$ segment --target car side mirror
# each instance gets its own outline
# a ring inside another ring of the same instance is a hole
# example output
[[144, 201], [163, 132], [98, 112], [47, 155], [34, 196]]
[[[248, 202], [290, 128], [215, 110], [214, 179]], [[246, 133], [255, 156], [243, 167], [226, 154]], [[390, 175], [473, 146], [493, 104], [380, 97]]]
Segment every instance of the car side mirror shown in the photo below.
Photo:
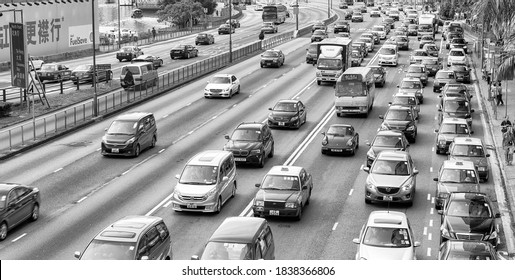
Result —
[[81, 253], [80, 251], [75, 251], [74, 253], [74, 257], [78, 259], [80, 259]]
[[437, 211], [439, 215], [443, 215], [443, 210], [439, 209], [441, 210], [437, 210]]
[[258, 183], [254, 185], [256, 186], [255, 187], [259, 188], [262, 186], [260, 185], [262, 184]]
[[370, 167], [363, 167], [363, 171], [369, 173], [370, 171]]
[[359, 239], [360, 238], [354, 238], [353, 241], [353, 243], [358, 244], [360, 244]]
[[495, 216], [495, 218], [501, 218], [501, 214], [500, 213], [496, 213]]
[[308, 189], [308, 187], [309, 186], [305, 185], [301, 188], [304, 190]]
[[384, 116], [383, 115], [379, 115], [379, 119], [384, 119]]
[[421, 245], [422, 244], [418, 241], [415, 241], [414, 243], [414, 247], [420, 247]]
[[326, 132], [322, 132], [321, 134], [325, 136], [326, 134]]
[[364, 143], [368, 146], [370, 146], [372, 144], [368, 141], [367, 141]]
[[438, 129], [435, 129], [434, 132], [437, 133], [438, 133]]
[[198, 255], [192, 255], [191, 258], [191, 260], [199, 260], [200, 259]]
[[414, 176], [415, 175], [419, 174], [419, 170], [415, 169], [413, 171]]
[[180, 177], [180, 174], [176, 174], [175, 177], [177, 179], [181, 178]]
[[470, 112], [472, 113], [476, 110], [473, 109], [471, 109]]
[[438, 178], [436, 177], [434, 177], [433, 180], [434, 181], [438, 182]]
[[228, 140], [230, 140], [230, 136], [228, 135], [224, 135], [224, 138]]
[[222, 182], [228, 182], [229, 181], [229, 177], [228, 176], [224, 176], [222, 179]]
[[470, 134], [474, 134], [474, 131], [471, 131]]

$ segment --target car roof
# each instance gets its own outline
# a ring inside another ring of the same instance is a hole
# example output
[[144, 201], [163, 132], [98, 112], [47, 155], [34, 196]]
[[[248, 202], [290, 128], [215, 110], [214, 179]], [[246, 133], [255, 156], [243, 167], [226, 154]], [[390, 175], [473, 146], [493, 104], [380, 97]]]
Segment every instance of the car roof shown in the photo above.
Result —
[[367, 226], [381, 227], [402, 228], [408, 228], [408, 222], [406, 214], [396, 211], [374, 211], [370, 213], [367, 223]]
[[399, 91], [394, 94], [394, 97], [416, 97], [416, 96], [415, 92], [407, 92], [403, 91]]
[[412, 110], [411, 107], [402, 105], [392, 105], [387, 109], [390, 110], [406, 110], [410, 111]]
[[141, 234], [145, 229], [154, 224], [162, 220], [162, 218], [153, 216], [127, 216], [115, 222], [100, 232], [94, 239], [97, 240], [113, 241], [124, 242], [137, 242]]
[[377, 159], [390, 160], [408, 160], [409, 156], [409, 152], [405, 151], [389, 150], [384, 150], [386, 151], [382, 151], [377, 155]]
[[451, 192], [450, 195], [451, 198], [455, 200], [474, 200], [482, 202], [489, 202], [488, 196], [484, 193], [476, 192]]
[[449, 117], [447, 118], [443, 118], [442, 123], [442, 124], [446, 123], [457, 124], [467, 124], [467, 120], [462, 118], [453, 118]]
[[232, 154], [232, 153], [228, 151], [216, 150], [208, 150], [201, 152], [192, 157], [188, 162], [187, 165], [208, 166], [218, 166], [221, 161]]
[[462, 48], [454, 48], [450, 49], [450, 52], [455, 51], [459, 51], [464, 52], [464, 49]]
[[269, 171], [267, 174], [268, 175], [275, 175], [294, 176], [298, 176], [303, 168], [298, 166], [273, 166]]
[[291, 99], [283, 99], [279, 100], [276, 104], [281, 103], [286, 103], [295, 104], [299, 102], [299, 100]]
[[381, 131], [378, 131], [376, 134], [377, 137], [379, 135], [384, 136], [400, 136], [404, 133], [402, 131], [394, 130], [385, 130]]
[[419, 78], [411, 77], [412, 78], [408, 77], [407, 78], [403, 78], [401, 82], [421, 82]]
[[17, 183], [0, 183], [0, 193], [6, 193], [10, 191], [12, 189], [19, 186], [25, 186]]
[[455, 137], [453, 141], [454, 141], [455, 144], [464, 145], [470, 145], [483, 146], [483, 143], [481, 139], [480, 138], [466, 137]]
[[234, 75], [232, 74], [216, 74], [212, 77], [231, 77]]
[[222, 223], [213, 234], [209, 239], [209, 242], [217, 242], [240, 243], [247, 244], [253, 242], [255, 235], [260, 233], [259, 230], [266, 222], [265, 218], [251, 217], [227, 217]]
[[465, 160], [445, 160], [442, 164], [442, 169], [458, 169], [471, 170], [475, 170], [475, 167], [474, 162]]
[[264, 126], [264, 124], [259, 122], [242, 122], [244, 123], [240, 123], [236, 129], [242, 129], [249, 128], [258, 130], [259, 129]]
[[145, 112], [129, 112], [118, 116], [117, 116], [115, 120], [129, 120], [134, 121], [139, 120], [147, 116], [153, 115], [151, 114], [153, 113]]

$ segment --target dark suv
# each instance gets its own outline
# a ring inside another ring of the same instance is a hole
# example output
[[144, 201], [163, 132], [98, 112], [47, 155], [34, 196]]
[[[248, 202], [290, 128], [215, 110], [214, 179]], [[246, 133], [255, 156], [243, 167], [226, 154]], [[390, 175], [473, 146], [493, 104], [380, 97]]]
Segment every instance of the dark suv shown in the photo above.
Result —
[[179, 45], [177, 46], [172, 48], [170, 52], [170, 55], [171, 59], [182, 58], [186, 58], [197, 57], [198, 55], [198, 49], [196, 48], [192, 45]]
[[384, 120], [380, 127], [379, 131], [388, 130], [398, 130], [403, 132], [407, 139], [411, 142], [415, 142], [417, 134], [417, 125], [416, 121], [418, 118], [412, 107], [397, 105], [391, 105], [385, 115], [380, 115], [379, 118]]
[[350, 25], [349, 23], [345, 21], [340, 21], [342, 22], [337, 22], [334, 26], [334, 30], [332, 31], [336, 34], [340, 32], [349, 32], [350, 34]]
[[210, 45], [215, 43], [215, 40], [213, 35], [208, 33], [199, 33], [196, 38], [195, 41], [195, 45], [204, 44]]
[[117, 117], [106, 130], [106, 132], [102, 139], [101, 148], [101, 154], [105, 156], [108, 155], [123, 155], [136, 157], [146, 148], [151, 148], [155, 147], [157, 139], [157, 130], [155, 118], [152, 113], [138, 112], [131, 112]]
[[242, 123], [233, 131], [232, 135], [225, 135], [225, 138], [229, 140], [224, 146], [224, 150], [232, 152], [237, 163], [244, 163], [257, 164], [260, 168], [264, 167], [265, 157], [273, 158], [274, 152], [274, 141], [271, 130], [267, 124], [263, 123], [251, 122], [253, 123]]

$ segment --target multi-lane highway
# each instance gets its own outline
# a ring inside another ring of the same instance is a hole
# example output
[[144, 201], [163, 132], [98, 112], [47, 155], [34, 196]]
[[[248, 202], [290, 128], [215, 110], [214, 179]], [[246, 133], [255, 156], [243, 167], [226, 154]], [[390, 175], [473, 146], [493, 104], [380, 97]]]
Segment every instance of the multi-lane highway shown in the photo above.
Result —
[[[418, 40], [411, 36], [410, 51], [400, 51], [399, 66], [387, 68], [386, 87], [377, 89], [374, 107], [368, 118], [356, 117], [337, 117], [333, 109], [334, 90], [331, 84], [315, 85], [315, 67], [305, 63], [305, 51], [310, 42], [308, 36], [291, 41], [279, 47], [286, 55], [285, 65], [280, 68], [259, 68], [259, 55], [219, 71], [223, 73], [235, 73], [241, 80], [241, 93], [230, 99], [203, 99], [203, 90], [207, 77], [191, 83], [158, 98], [149, 101], [131, 110], [154, 112], [157, 120], [158, 134], [157, 147], [142, 153], [139, 158], [107, 158], [100, 155], [100, 142], [106, 128], [112, 119], [108, 119], [3, 162], [0, 181], [25, 183], [40, 188], [42, 195], [41, 217], [38, 221], [26, 224], [9, 232], [8, 238], [0, 244], [0, 259], [73, 259], [73, 251], [82, 250], [99, 231], [119, 218], [132, 214], [161, 216], [171, 232], [174, 259], [188, 259], [199, 250], [214, 231], [226, 217], [249, 214], [249, 206], [257, 190], [255, 186], [272, 166], [286, 164], [304, 166], [313, 176], [314, 186], [310, 205], [306, 208], [301, 221], [279, 218], [269, 219], [276, 243], [275, 255], [277, 259], [354, 259], [357, 246], [352, 242], [371, 211], [386, 209], [386, 204], [364, 204], [365, 172], [361, 171], [367, 152], [366, 140], [372, 140], [381, 122], [378, 116], [386, 112], [388, 102], [397, 90], [396, 86], [404, 76], [411, 50], [418, 48]], [[176, 180], [175, 175], [180, 173], [186, 161], [200, 150], [221, 149], [225, 143], [224, 134], [229, 134], [242, 121], [262, 122], [267, 118], [268, 110], [278, 99], [298, 98], [307, 106], [308, 122], [298, 130], [273, 129], [275, 141], [275, 156], [267, 161], [264, 168], [238, 166], [238, 188], [236, 197], [226, 202], [220, 214], [177, 213], [172, 210], [169, 203]], [[432, 93], [432, 77], [424, 93], [424, 103], [421, 107], [417, 141], [409, 149], [418, 170], [416, 199], [412, 207], [393, 205], [389, 209], [405, 212], [410, 220], [417, 241], [422, 242], [417, 251], [417, 259], [436, 259], [439, 245], [440, 217], [434, 209], [435, 183], [432, 179], [447, 156], [434, 153], [437, 94]], [[330, 125], [337, 123], [352, 124], [360, 135], [360, 147], [355, 156], [325, 156], [320, 151], [323, 131]], [[239, 43], [255, 40], [260, 20], [259, 13], [247, 11], [241, 27], [233, 38]], [[365, 29], [381, 22], [381, 18], [371, 18], [365, 13], [365, 23], [352, 23], [352, 37], [357, 38]], [[482, 137], [484, 132], [476, 97], [471, 100], [475, 109], [473, 128], [475, 137]], [[300, 9], [310, 21], [327, 17], [324, 9]], [[168, 52], [169, 44], [152, 45], [152, 53]], [[493, 190], [495, 180], [482, 184], [482, 189], [495, 198]], [[363, 64], [377, 64], [377, 46]], [[219, 39], [216, 44], [205, 48], [227, 47]], [[114, 57], [106, 55], [105, 59], [114, 62]], [[171, 62], [165, 57], [165, 65]], [[441, 47], [443, 56], [447, 51]]]

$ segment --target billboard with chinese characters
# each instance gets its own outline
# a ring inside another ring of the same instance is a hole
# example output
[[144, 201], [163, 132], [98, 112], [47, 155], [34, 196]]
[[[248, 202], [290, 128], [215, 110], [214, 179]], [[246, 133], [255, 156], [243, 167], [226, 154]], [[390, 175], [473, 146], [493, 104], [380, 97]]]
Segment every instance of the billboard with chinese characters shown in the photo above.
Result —
[[[30, 56], [43, 56], [68, 53], [92, 48], [92, 0], [85, 0], [82, 2], [76, 1], [61, 3], [49, 2], [45, 5], [42, 4], [38, 5], [26, 6], [17, 5], [16, 10], [23, 10], [23, 23], [25, 24], [27, 45], [27, 51]], [[10, 60], [10, 45], [9, 22], [20, 22], [21, 17], [20, 12], [16, 12], [16, 20], [13, 12], [3, 12], [3, 16], [0, 19], [0, 62], [5, 62]], [[96, 42], [99, 43], [98, 22], [98, 1], [94, 1], [94, 6], [96, 26]], [[0, 11], [9, 8], [0, 4]]]

